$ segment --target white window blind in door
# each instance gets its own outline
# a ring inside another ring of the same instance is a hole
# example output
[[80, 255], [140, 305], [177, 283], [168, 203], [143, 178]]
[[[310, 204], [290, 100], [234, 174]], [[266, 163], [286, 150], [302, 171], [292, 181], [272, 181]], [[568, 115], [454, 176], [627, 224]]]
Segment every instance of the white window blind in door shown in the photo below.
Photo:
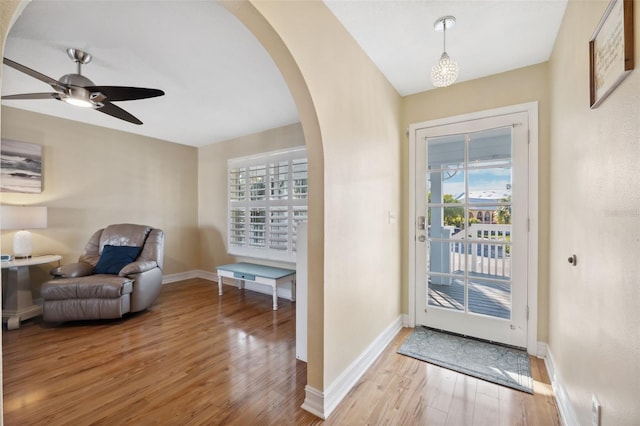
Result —
[[230, 254], [280, 261], [295, 262], [297, 224], [307, 220], [308, 176], [306, 148], [300, 147], [288, 150], [266, 153], [248, 157], [237, 158], [228, 160], [228, 250]]

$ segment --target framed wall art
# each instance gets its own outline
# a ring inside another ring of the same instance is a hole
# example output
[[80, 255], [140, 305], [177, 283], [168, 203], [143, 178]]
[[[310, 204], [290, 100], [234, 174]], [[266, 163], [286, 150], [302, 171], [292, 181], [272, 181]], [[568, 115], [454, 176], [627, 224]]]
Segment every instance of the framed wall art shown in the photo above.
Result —
[[590, 105], [592, 109], [597, 107], [624, 79], [634, 68], [633, 23], [633, 0], [612, 0], [605, 11], [589, 42], [590, 62]]
[[21, 142], [3, 139], [0, 143], [0, 156], [1, 160], [0, 175], [0, 192], [27, 193], [42, 193], [42, 146], [37, 144]]

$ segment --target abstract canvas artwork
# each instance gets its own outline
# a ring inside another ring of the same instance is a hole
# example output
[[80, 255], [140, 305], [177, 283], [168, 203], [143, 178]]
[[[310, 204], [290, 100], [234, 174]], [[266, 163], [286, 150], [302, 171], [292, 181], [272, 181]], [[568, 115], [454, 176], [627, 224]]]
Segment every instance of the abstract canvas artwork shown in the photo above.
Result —
[[42, 146], [37, 144], [28, 143], [8, 140], [2, 140], [0, 146], [1, 167], [0, 182], [1, 192], [34, 193], [38, 193], [42, 192]]

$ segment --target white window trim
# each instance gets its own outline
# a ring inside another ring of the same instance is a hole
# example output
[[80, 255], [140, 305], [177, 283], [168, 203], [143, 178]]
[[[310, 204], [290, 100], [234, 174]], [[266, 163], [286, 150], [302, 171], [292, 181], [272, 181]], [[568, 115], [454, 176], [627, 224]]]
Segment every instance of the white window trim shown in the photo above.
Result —
[[[239, 202], [232, 201], [231, 192], [231, 170], [239, 168], [257, 166], [266, 166], [269, 176], [269, 164], [280, 161], [291, 161], [301, 159], [307, 159], [306, 146], [293, 148], [257, 154], [243, 157], [228, 159], [227, 164], [227, 250], [229, 254], [234, 255], [275, 261], [290, 262], [296, 262], [296, 253], [293, 246], [295, 240], [293, 210], [301, 207], [308, 212], [308, 198], [300, 199], [293, 199], [293, 181], [291, 168], [289, 168], [288, 199], [270, 200], [269, 178], [265, 184], [266, 188], [265, 200], [253, 201], [248, 200], [249, 189], [247, 184], [245, 201]], [[287, 237], [287, 250], [281, 250], [269, 248], [269, 207], [289, 207], [289, 229]], [[248, 210], [252, 207], [264, 207], [266, 212], [265, 227], [265, 247], [252, 247], [248, 245], [250, 215]], [[246, 234], [245, 238], [246, 244], [242, 246], [231, 243], [231, 215], [233, 207], [246, 207], [245, 220]]]

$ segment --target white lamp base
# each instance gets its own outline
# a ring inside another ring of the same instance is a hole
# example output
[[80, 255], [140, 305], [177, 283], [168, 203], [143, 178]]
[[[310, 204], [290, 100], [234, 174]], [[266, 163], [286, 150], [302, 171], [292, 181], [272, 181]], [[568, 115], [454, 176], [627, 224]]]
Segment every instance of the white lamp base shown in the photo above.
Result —
[[24, 230], [20, 230], [14, 235], [13, 240], [13, 250], [15, 258], [26, 258], [31, 257], [32, 249], [32, 241], [31, 232]]

